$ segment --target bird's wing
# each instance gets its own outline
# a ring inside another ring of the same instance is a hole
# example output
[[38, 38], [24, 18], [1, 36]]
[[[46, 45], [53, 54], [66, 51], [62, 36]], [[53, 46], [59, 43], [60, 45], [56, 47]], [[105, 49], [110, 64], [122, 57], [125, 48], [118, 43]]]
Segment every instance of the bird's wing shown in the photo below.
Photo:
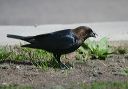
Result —
[[45, 48], [54, 49], [67, 49], [74, 45], [76, 42], [76, 37], [70, 29], [66, 29], [68, 30], [64, 30], [51, 33], [40, 35], [35, 36], [34, 39], [37, 45], [38, 43], [39, 45], [40, 46], [45, 49]]

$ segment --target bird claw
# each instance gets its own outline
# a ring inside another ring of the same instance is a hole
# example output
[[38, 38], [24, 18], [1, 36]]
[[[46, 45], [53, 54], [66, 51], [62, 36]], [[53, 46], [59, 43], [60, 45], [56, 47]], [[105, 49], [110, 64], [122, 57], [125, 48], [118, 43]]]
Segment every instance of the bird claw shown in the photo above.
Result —
[[61, 63], [60, 66], [61, 69], [68, 69], [72, 68], [72, 65], [70, 64], [65, 64]]

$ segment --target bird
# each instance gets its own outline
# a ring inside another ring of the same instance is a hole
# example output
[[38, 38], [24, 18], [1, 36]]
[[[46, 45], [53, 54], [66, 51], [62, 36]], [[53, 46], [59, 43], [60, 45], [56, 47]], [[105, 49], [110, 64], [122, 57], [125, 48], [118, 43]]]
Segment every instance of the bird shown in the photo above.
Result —
[[60, 68], [65, 69], [70, 68], [65, 64], [60, 61], [60, 59], [61, 55], [66, 54], [73, 52], [79, 48], [84, 42], [84, 41], [90, 37], [96, 37], [97, 34], [94, 32], [93, 31], [90, 27], [84, 26], [79, 26], [73, 29], [66, 29], [62, 30], [49, 33], [43, 34], [32, 36], [21, 36], [17, 35], [7, 34], [7, 37], [11, 38], [18, 39], [28, 42], [28, 44], [23, 45], [20, 47], [25, 47], [39, 49], [45, 50], [51, 53], [53, 53], [53, 55], [55, 58], [55, 59], [59, 64]]

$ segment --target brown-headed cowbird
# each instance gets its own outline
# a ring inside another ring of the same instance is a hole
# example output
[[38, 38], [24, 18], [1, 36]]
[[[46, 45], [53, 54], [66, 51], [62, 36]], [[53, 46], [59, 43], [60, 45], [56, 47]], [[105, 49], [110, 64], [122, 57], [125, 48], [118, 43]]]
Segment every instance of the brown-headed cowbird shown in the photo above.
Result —
[[22, 47], [26, 47], [33, 48], [42, 49], [47, 51], [53, 53], [54, 56], [57, 61], [60, 65], [61, 68], [69, 68], [64, 64], [60, 61], [60, 58], [63, 53], [64, 54], [70, 53], [74, 51], [79, 48], [86, 39], [90, 37], [96, 37], [96, 33], [93, 32], [91, 28], [84, 26], [80, 26], [74, 29], [67, 29], [63, 30], [50, 33], [44, 34], [33, 36], [21, 36], [8, 34], [7, 37], [12, 38], [18, 39], [29, 42], [30, 44], [23, 45]]

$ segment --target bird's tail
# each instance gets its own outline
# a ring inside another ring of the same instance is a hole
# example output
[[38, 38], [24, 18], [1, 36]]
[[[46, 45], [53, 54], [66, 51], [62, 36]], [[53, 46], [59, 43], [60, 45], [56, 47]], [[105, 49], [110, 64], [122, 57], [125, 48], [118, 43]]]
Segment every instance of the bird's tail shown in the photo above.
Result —
[[16, 35], [8, 34], [7, 34], [7, 37], [11, 38], [24, 40], [24, 38], [25, 37]]

